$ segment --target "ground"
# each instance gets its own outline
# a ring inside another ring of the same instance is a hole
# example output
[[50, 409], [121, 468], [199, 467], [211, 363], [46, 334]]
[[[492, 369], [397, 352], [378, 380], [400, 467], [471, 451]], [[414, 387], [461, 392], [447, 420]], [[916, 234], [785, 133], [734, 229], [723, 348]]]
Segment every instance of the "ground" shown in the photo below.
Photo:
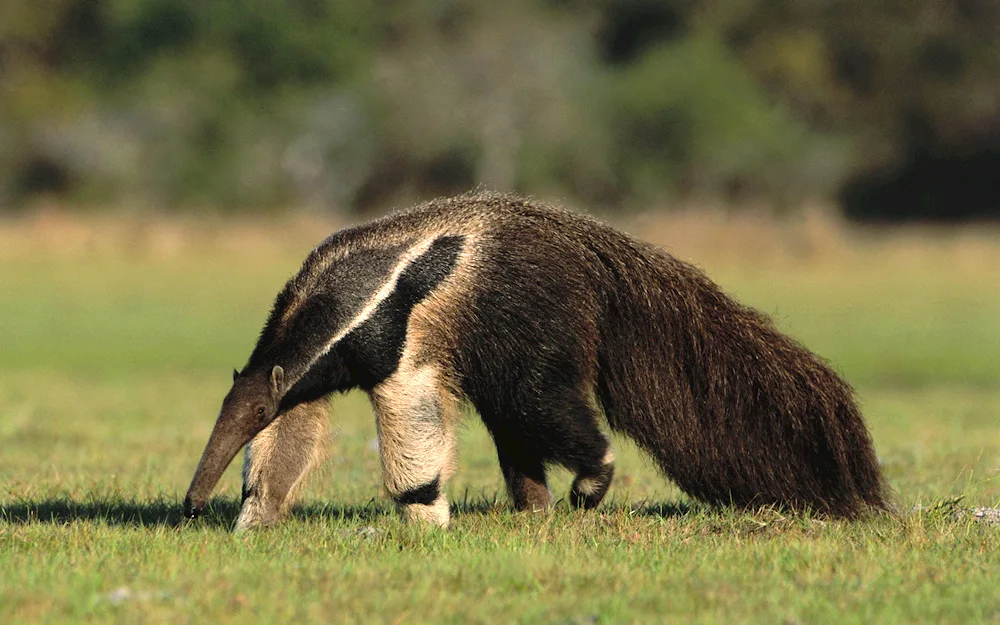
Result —
[[[334, 400], [328, 459], [313, 477], [292, 519], [275, 529], [237, 536], [230, 533], [239, 499], [238, 465], [230, 467], [205, 518], [193, 523], [181, 519], [180, 503], [235, 367], [243, 366], [276, 291], [332, 223], [316, 218], [257, 220], [69, 217], [55, 213], [0, 223], [0, 617], [4, 622], [97, 621], [146, 622], [278, 621], [407, 622], [1000, 622], [1000, 526], [971, 511], [1000, 505], [1000, 238], [996, 230], [858, 232], [821, 216], [777, 224], [761, 219], [681, 216], [627, 222], [625, 226], [699, 264], [736, 297], [773, 315], [779, 325], [834, 364], [856, 388], [897, 503], [898, 514], [849, 523], [769, 511], [748, 512], [707, 508], [683, 496], [624, 440], [617, 439], [618, 472], [608, 499], [596, 512], [578, 513], [561, 501], [551, 513], [515, 514], [508, 510], [495, 457], [483, 428], [471, 414], [462, 435], [460, 469], [448, 488], [455, 516], [448, 532], [423, 532], [400, 523], [380, 490], [374, 424], [365, 397], [351, 394]], [[563, 498], [570, 476], [557, 471], [553, 489]]]

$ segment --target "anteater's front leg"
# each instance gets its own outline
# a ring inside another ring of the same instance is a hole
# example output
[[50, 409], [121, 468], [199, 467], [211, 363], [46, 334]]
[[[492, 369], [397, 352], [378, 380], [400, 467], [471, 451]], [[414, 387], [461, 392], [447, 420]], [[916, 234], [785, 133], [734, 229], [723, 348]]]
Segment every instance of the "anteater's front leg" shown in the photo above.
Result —
[[399, 506], [405, 519], [420, 521], [443, 527], [449, 523], [449, 505], [442, 486], [454, 471], [455, 447], [453, 427], [457, 401], [441, 386], [438, 370], [431, 364], [414, 369], [404, 366], [370, 392], [376, 415], [384, 484], [388, 493]]
[[282, 414], [250, 442], [246, 448], [243, 472], [243, 500], [236, 526], [237, 531], [273, 524], [286, 514], [305, 475], [321, 459], [327, 424], [327, 397], [316, 401], [300, 404]]

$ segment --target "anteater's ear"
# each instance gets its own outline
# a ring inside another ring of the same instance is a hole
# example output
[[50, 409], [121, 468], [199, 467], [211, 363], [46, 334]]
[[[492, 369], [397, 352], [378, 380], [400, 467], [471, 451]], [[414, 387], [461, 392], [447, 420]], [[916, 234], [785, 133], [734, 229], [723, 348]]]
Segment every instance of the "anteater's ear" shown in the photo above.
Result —
[[282, 389], [284, 373], [282, 367], [275, 365], [271, 371], [270, 384], [270, 389], [273, 398], [278, 398], [280, 394], [281, 387]]
[[235, 382], [239, 376], [239, 372], [234, 367], [233, 374], [233, 382]]

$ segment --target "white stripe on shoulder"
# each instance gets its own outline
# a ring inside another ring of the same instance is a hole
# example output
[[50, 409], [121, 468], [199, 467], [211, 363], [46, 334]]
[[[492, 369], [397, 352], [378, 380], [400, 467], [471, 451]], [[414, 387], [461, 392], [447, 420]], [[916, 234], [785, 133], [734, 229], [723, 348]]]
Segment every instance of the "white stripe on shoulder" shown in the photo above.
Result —
[[435, 235], [420, 241], [410, 248], [402, 255], [386, 281], [369, 299], [355, 317], [336, 333], [330, 339], [310, 360], [303, 370], [308, 371], [320, 358], [326, 354], [342, 339], [349, 333], [370, 318], [380, 303], [386, 299], [395, 289], [400, 276], [410, 264], [429, 249], [434, 242], [442, 235]]

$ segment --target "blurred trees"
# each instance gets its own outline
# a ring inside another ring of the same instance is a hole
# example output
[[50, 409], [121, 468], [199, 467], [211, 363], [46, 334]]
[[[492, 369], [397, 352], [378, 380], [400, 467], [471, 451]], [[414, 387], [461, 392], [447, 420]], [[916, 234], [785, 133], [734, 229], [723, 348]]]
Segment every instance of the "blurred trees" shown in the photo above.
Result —
[[[53, 192], [87, 200], [131, 200], [163, 206], [209, 204], [268, 205], [286, 202], [296, 196], [296, 185], [310, 186], [316, 150], [335, 151], [358, 141], [358, 120], [365, 108], [351, 87], [370, 63], [374, 37], [366, 2], [359, 0], [295, 0], [276, 6], [264, 0], [7, 0], [0, 18], [0, 150], [7, 160], [0, 167], [0, 193], [11, 203], [37, 192]], [[357, 176], [346, 163], [343, 171], [329, 172], [333, 185], [337, 176]]]
[[995, 0], [517, 0], [500, 3], [483, 0], [292, 0], [278, 4], [256, 0], [7, 0], [0, 8], [0, 206], [16, 206], [44, 193], [80, 201], [191, 207], [332, 206], [365, 209], [466, 189], [477, 184], [567, 198], [610, 210], [678, 198], [711, 198], [736, 203], [762, 200], [788, 207], [807, 197], [839, 195], [850, 215], [871, 219], [905, 215], [935, 218], [998, 214], [1000, 165], [1000, 4]]
[[1000, 217], [1000, 87], [1000, 3], [995, 0], [716, 0], [699, 2], [693, 14], [726, 39], [728, 47], [744, 61], [744, 66], [773, 94], [789, 105], [810, 128], [849, 137], [853, 143], [849, 176], [839, 194], [849, 215], [862, 218], [908, 217], [946, 219], [981, 216]]

